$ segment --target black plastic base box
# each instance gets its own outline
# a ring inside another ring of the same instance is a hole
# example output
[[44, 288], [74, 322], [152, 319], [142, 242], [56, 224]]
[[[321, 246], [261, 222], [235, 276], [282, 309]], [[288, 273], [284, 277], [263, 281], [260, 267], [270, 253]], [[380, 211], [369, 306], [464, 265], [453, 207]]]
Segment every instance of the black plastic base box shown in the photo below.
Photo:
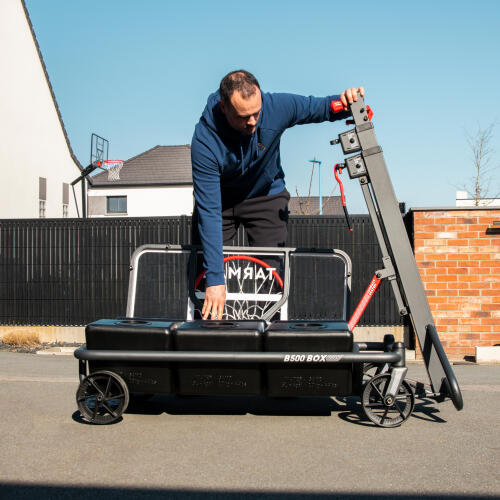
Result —
[[[352, 394], [353, 364], [349, 363], [324, 365], [320, 363], [309, 362], [299, 363], [287, 364], [270, 364], [266, 366], [267, 387], [268, 395], [275, 397], [310, 396], [347, 396]], [[313, 322], [295, 321], [276, 321], [269, 326], [264, 335], [264, 351], [271, 352], [299, 352], [304, 353], [311, 352], [315, 353], [326, 352], [353, 352], [353, 335], [345, 321], [317, 321]]]
[[[87, 325], [85, 333], [87, 350], [147, 351], [167, 351], [173, 349], [172, 332], [172, 327], [177, 324], [175, 321], [163, 320], [128, 319], [103, 319]], [[160, 394], [169, 394], [173, 392], [172, 378], [172, 368], [170, 363], [159, 362], [99, 361], [89, 361], [89, 372], [108, 370], [118, 374], [124, 379], [131, 393]]]
[[[199, 395], [214, 396], [237, 395], [258, 395], [262, 393], [262, 375], [260, 366], [256, 363], [186, 363], [177, 363], [176, 376], [176, 393], [183, 395]], [[209, 321], [197, 320], [185, 322], [173, 330], [175, 349], [179, 351], [223, 351], [246, 352], [262, 352], [262, 337], [265, 327], [265, 321]]]

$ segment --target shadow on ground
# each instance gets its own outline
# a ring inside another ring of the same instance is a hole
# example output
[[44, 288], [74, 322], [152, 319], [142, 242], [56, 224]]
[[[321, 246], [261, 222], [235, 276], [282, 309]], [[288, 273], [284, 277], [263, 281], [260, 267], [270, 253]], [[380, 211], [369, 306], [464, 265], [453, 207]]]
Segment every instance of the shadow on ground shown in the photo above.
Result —
[[232, 500], [240, 499], [253, 500], [278, 500], [282, 499], [297, 500], [307, 499], [318, 500], [392, 500], [436, 500], [440, 499], [453, 500], [464, 500], [468, 499], [493, 498], [497, 497], [475, 495], [403, 494], [382, 493], [378, 494], [339, 492], [322, 493], [302, 492], [262, 492], [211, 490], [165, 489], [151, 489], [88, 487], [37, 485], [28, 485], [17, 483], [0, 483], [0, 488], [3, 498], [15, 498], [21, 500], [40, 500], [57, 498], [62, 500], [77, 498], [81, 500], [98, 500], [102, 499], [111, 500], [119, 500], [137, 499], [141, 500], [166, 499], [199, 500], [203, 499]]
[[[250, 414], [264, 416], [318, 416], [329, 417], [336, 416], [351, 423], [364, 426], [375, 427], [364, 415], [359, 398], [353, 396], [332, 398], [328, 397], [302, 397], [282, 398], [260, 397], [225, 397], [156, 395], [148, 398], [144, 397], [132, 397], [124, 416], [128, 414], [149, 415], [160, 415], [164, 413], [174, 415], [241, 415]], [[447, 422], [439, 416], [439, 409], [435, 406], [436, 402], [429, 399], [420, 399], [416, 402], [412, 417], [429, 422], [442, 423]], [[75, 421], [86, 424], [77, 410], [72, 416]], [[121, 419], [110, 425], [120, 423]]]

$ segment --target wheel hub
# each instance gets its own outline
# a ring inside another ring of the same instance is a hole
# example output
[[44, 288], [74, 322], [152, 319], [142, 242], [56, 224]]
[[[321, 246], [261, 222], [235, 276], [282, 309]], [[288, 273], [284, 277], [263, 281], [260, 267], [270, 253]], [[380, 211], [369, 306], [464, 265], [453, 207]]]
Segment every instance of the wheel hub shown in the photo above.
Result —
[[384, 399], [384, 403], [385, 405], [390, 407], [391, 406], [394, 404], [394, 398], [391, 396], [386, 396]]

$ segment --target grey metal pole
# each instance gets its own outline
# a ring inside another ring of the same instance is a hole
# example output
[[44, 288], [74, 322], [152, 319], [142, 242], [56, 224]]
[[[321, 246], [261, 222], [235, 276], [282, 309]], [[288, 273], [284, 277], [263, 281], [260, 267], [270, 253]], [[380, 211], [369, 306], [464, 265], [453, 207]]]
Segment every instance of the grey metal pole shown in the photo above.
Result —
[[81, 185], [82, 193], [82, 218], [87, 218], [87, 180], [85, 176], [82, 180], [82, 187]]
[[[458, 410], [462, 407], [460, 391], [452, 370], [444, 360], [442, 347], [437, 334], [433, 336], [428, 332], [435, 330], [434, 322], [425, 291], [406, 230], [382, 152], [377, 140], [364, 99], [360, 97], [350, 107], [356, 128], [339, 135], [339, 140], [331, 141], [332, 145], [341, 142], [344, 154], [359, 153], [346, 159], [346, 164], [350, 177], [359, 179], [375, 225], [377, 238], [382, 249], [388, 250], [388, 260], [385, 264], [386, 269], [393, 268], [400, 284], [400, 295], [406, 310], [401, 312], [408, 312], [420, 346], [433, 391], [442, 394], [451, 396]], [[370, 207], [367, 185], [371, 188], [374, 205]], [[449, 390], [450, 385], [454, 386], [455, 390]], [[394, 280], [393, 286], [398, 282]]]

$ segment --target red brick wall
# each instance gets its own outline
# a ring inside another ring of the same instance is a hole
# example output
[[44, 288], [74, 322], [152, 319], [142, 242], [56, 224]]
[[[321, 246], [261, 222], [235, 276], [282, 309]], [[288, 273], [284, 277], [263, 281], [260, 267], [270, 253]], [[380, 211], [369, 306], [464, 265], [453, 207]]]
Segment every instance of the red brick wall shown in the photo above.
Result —
[[428, 298], [440, 338], [449, 357], [456, 359], [474, 355], [476, 346], [488, 346], [500, 344], [500, 235], [493, 234], [493, 221], [500, 221], [500, 209], [452, 210], [417, 210], [413, 210], [415, 256]]

